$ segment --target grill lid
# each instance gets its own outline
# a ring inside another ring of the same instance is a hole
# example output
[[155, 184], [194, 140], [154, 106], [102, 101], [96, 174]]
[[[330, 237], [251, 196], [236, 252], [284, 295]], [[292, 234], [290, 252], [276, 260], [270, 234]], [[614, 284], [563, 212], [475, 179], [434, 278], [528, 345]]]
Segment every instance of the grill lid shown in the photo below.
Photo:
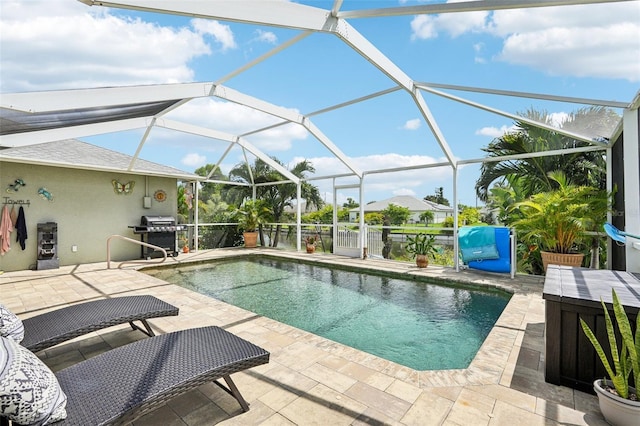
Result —
[[156, 216], [146, 215], [141, 217], [141, 222], [140, 222], [142, 226], [171, 226], [176, 224], [175, 218], [170, 216]]

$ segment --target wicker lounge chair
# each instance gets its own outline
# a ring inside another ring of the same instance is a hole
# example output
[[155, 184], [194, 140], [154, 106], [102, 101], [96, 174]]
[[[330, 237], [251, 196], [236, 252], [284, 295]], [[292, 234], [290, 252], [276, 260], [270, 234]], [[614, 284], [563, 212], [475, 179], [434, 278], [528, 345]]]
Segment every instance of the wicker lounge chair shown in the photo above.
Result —
[[[132, 328], [141, 331], [150, 336], [155, 336], [146, 319], [168, 316], [178, 316], [178, 308], [152, 296], [144, 295], [141, 296], [128, 296], [103, 299], [69, 306], [22, 320], [25, 331], [25, 336], [21, 344], [34, 352], [42, 350], [82, 335], [105, 328], [129, 322]], [[141, 321], [144, 329], [136, 325], [133, 321]]]
[[[60, 371], [56, 375], [62, 389], [67, 396], [67, 419], [53, 424], [57, 426], [80, 425], [99, 425], [128, 423], [149, 412], [173, 398], [208, 382], [213, 382], [235, 397], [244, 411], [250, 409], [229, 375], [269, 362], [269, 352], [241, 338], [218, 327], [213, 326], [184, 330], [160, 335], [128, 344], [101, 354]], [[225, 379], [228, 388], [216, 380]]]

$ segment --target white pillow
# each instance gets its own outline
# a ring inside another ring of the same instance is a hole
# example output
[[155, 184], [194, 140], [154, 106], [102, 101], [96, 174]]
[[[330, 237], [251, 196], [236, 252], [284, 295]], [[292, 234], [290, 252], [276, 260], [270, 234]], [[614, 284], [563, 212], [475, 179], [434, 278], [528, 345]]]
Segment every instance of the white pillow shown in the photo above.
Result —
[[67, 398], [62, 390], [55, 375], [39, 358], [30, 351], [9, 338], [0, 337], [0, 401], [0, 415], [8, 418], [18, 424], [44, 425], [67, 418], [66, 407]]
[[24, 336], [24, 327], [22, 321], [13, 313], [4, 306], [5, 305], [0, 304], [0, 336], [9, 338], [19, 343], [23, 340]]

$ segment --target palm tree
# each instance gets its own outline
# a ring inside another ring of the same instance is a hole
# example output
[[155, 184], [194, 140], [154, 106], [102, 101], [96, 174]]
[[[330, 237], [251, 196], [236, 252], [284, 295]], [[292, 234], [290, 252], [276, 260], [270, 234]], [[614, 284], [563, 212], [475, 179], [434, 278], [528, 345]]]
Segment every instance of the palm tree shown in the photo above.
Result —
[[[216, 194], [221, 194], [222, 186], [223, 185], [209, 182], [203, 182], [198, 192], [199, 200], [206, 202], [215, 197]], [[225, 176], [219, 168], [212, 164], [207, 164], [195, 170], [195, 174], [202, 176], [208, 176], [213, 169], [214, 171], [210, 177], [210, 179], [224, 181], [228, 180], [227, 176]]]
[[[490, 195], [489, 189], [496, 181], [500, 184], [506, 184], [508, 175], [522, 178], [521, 189], [526, 197], [539, 192], [557, 189], [557, 183], [548, 177], [549, 172], [559, 170], [570, 176], [576, 185], [586, 185], [601, 189], [605, 188], [606, 163], [602, 152], [590, 151], [553, 156], [507, 160], [483, 163], [479, 178], [476, 183], [476, 193], [479, 199], [486, 202]], [[525, 122], [516, 121], [516, 132], [507, 133], [491, 142], [484, 150], [491, 157], [497, 157], [520, 154], [528, 154], [552, 150], [588, 146], [586, 142], [578, 141], [558, 133], [537, 127]], [[595, 134], [601, 134], [616, 114], [609, 109], [601, 107], [592, 107], [579, 110], [562, 123], [561, 127], [566, 130], [586, 129]], [[529, 110], [525, 117], [547, 124], [552, 124], [552, 116], [548, 113]], [[588, 129], [590, 122], [597, 124]]]
[[[286, 207], [292, 207], [292, 201], [297, 197], [297, 186], [293, 183], [260, 186], [256, 187], [256, 197], [266, 201], [271, 208], [276, 226], [275, 234], [272, 240], [272, 246], [277, 248], [281, 227], [280, 223]], [[241, 163], [235, 166], [228, 174], [231, 181], [249, 184], [256, 183], [278, 182], [286, 179], [280, 173], [274, 170], [261, 159], [256, 159], [253, 165], [248, 168], [247, 164]], [[301, 186], [301, 196], [306, 202], [307, 210], [312, 206], [319, 208], [324, 204], [318, 189], [315, 185], [302, 181]], [[227, 189], [228, 199], [238, 203], [252, 195], [252, 186], [234, 186]], [[312, 173], [316, 170], [309, 161], [303, 160], [296, 164], [289, 171], [294, 175], [300, 178], [306, 177], [307, 173]], [[272, 157], [274, 161], [281, 165], [285, 165], [277, 159]]]

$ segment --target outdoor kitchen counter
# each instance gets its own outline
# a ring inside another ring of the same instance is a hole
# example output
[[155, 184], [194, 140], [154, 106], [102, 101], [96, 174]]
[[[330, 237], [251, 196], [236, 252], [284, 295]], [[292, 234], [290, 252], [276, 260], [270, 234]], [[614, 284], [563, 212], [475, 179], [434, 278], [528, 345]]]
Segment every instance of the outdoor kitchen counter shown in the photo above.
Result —
[[[600, 342], [607, 341], [604, 317], [601, 300], [606, 303], [613, 318], [611, 304], [612, 300], [611, 289], [614, 288], [634, 327], [637, 315], [640, 310], [640, 282], [633, 274], [622, 271], [600, 270], [550, 265], [545, 278], [543, 297], [545, 301], [545, 380], [550, 383], [567, 386], [587, 392], [593, 393], [592, 384], [595, 379], [605, 377], [606, 373], [594, 351], [591, 344], [582, 331], [579, 319], [582, 318], [593, 330]], [[603, 344], [603, 348], [608, 352], [608, 344]]]

